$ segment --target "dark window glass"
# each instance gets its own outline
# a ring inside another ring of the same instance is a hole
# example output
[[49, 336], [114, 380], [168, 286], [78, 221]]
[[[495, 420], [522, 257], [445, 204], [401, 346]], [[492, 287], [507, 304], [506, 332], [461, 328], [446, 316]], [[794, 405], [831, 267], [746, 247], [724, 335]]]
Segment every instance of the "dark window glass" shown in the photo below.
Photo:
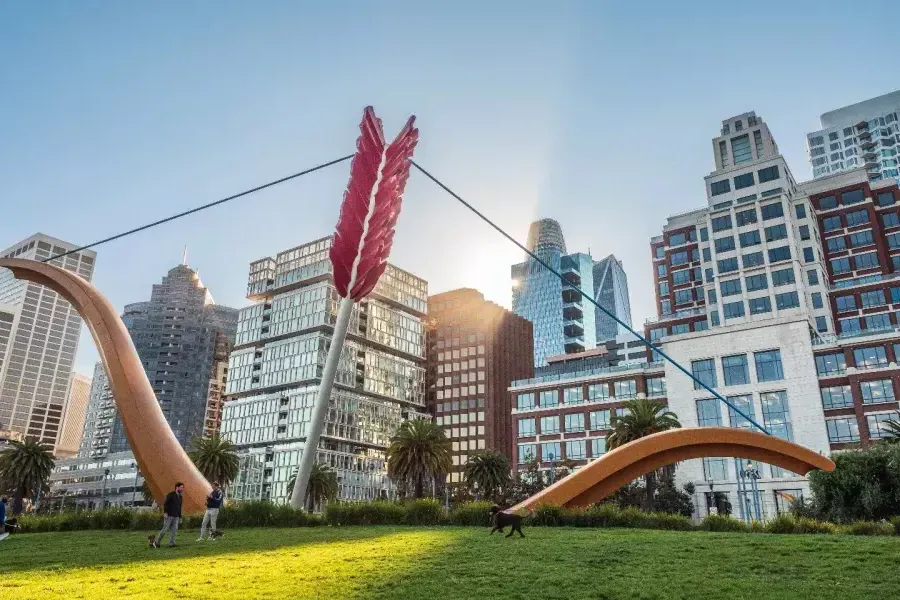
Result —
[[843, 257], [845, 258], [833, 259], [829, 261], [831, 266], [832, 272], [834, 275], [847, 273], [851, 271], [851, 268], [849, 258]]
[[675, 246], [682, 245], [687, 243], [688, 239], [686, 234], [682, 232], [683, 233], [678, 233], [670, 236], [669, 241], [669, 246]]
[[742, 290], [741, 287], [741, 279], [732, 279], [734, 280], [723, 281], [720, 283], [721, 295], [725, 297], [733, 295], [740, 294]]
[[803, 240], [809, 240], [811, 236], [810, 237], [810, 233], [809, 226], [805, 225], [803, 225], [799, 227], [800, 239]]
[[787, 292], [780, 294], [776, 294], [775, 298], [776, 300], [776, 305], [778, 309], [784, 309], [793, 308], [799, 306], [799, 298], [797, 292]]
[[884, 227], [892, 227], [900, 225], [900, 218], [897, 213], [891, 212], [882, 215], [882, 220]]
[[750, 268], [763, 265], [764, 261], [763, 252], [755, 252], [743, 255], [743, 264], [744, 268]]
[[789, 246], [782, 246], [784, 247], [774, 248], [768, 250], [768, 258], [770, 263], [791, 259], [791, 255]]
[[809, 285], [817, 285], [819, 282], [818, 275], [816, 270], [809, 270], [807, 272]]
[[746, 288], [748, 292], [750, 292], [768, 288], [768, 280], [766, 275], [767, 274], [763, 273], [758, 275], [754, 275], [746, 278]]
[[886, 206], [890, 205], [894, 203], [894, 197], [892, 192], [889, 191], [887, 192], [878, 193], [877, 198], [877, 204], [880, 206]]
[[733, 237], [727, 237], [725, 238], [719, 238], [715, 239], [715, 248], [717, 253], [729, 251], [735, 249], [735, 241]]
[[859, 318], [846, 318], [839, 320], [840, 329], [842, 333], [852, 333], [861, 331], [861, 323]]
[[881, 313], [874, 315], [869, 315], [865, 317], [866, 329], [869, 330], [876, 330], [893, 329], [892, 324], [888, 313]]
[[835, 196], [827, 196], [819, 199], [818, 201], [820, 210], [827, 210], [832, 209], [837, 207], [837, 200]]
[[741, 385], [745, 385], [749, 383], [749, 376], [747, 355], [736, 355], [734, 356], [727, 356], [722, 358], [722, 364], [724, 380], [726, 386]]
[[708, 268], [706, 269], [705, 270], [705, 279], [706, 283], [710, 283], [713, 281], [714, 277], [714, 272], [712, 268]]
[[723, 259], [718, 261], [718, 269], [719, 273], [726, 273], [738, 270], [738, 265], [737, 258], [729, 258], [727, 259]]
[[895, 249], [900, 248], [900, 233], [892, 233], [885, 236], [890, 249]]
[[812, 302], [814, 309], [820, 309], [824, 307], [823, 303], [822, 296], [820, 292], [816, 292], [811, 294]]
[[702, 252], [703, 260], [703, 261], [707, 262], [711, 261], [711, 252], [710, 248], [703, 248]]
[[767, 295], [766, 297], [756, 298], [751, 299], [748, 301], [750, 314], [761, 314], [771, 312], [771, 303], [770, 299]]
[[762, 218], [764, 221], [780, 217], [784, 215], [782, 203], [778, 202], [773, 204], [766, 205], [761, 207]]
[[[695, 378], [711, 388], [717, 387], [717, 383], [715, 367], [715, 362], [711, 359], [692, 361], [692, 373]], [[694, 385], [695, 390], [704, 388], [695, 380]]]
[[842, 312], [857, 309], [856, 301], [856, 297], [852, 295], [845, 296], [840, 296], [836, 297], [836, 305], [838, 312]]
[[675, 252], [670, 255], [670, 262], [672, 266], [676, 266], [689, 263], [690, 258], [689, 251], [678, 251], [680, 252]]
[[863, 308], [867, 308], [885, 305], [886, 301], [884, 290], [878, 289], [860, 293], [860, 300]]
[[834, 216], [828, 217], [823, 220], [823, 228], [825, 232], [837, 230], [843, 228], [841, 217], [838, 215]]
[[871, 252], [869, 253], [855, 255], [855, 265], [857, 270], [867, 269], [880, 266], [876, 252]]
[[770, 351], [758, 352], [754, 354], [757, 377], [758, 381], [763, 382], [783, 380], [784, 378], [783, 368], [779, 349]]
[[755, 231], [751, 231], [739, 234], [739, 239], [741, 247], [747, 247], [760, 244], [761, 240], [760, 232], [757, 230], [753, 230]]
[[763, 183], [779, 179], [779, 170], [777, 165], [775, 165], [770, 167], [758, 170], [758, 174], [759, 182]]
[[849, 245], [854, 248], [874, 244], [874, 240], [872, 230], [866, 230], [849, 234]]
[[868, 210], [861, 210], [850, 212], [846, 214], [847, 222], [847, 226], [850, 227], [861, 224], [868, 223], [869, 221], [869, 214]]
[[714, 196], [720, 195], [726, 193], [730, 191], [730, 183], [728, 179], [720, 181], [711, 183], [710, 186], [711, 195]]
[[780, 224], [764, 228], [767, 243], [787, 238], [787, 230], [785, 224]]
[[736, 176], [734, 179], [734, 189], [736, 190], [741, 189], [752, 186], [755, 184], [753, 173], [747, 173], [742, 175]]
[[795, 207], [796, 215], [798, 219], [801, 219], [806, 218], [807, 214], [806, 212], [805, 205], [803, 204], [797, 204]]
[[820, 355], [815, 357], [817, 372], [818, 376], [828, 376], [841, 375], [846, 372], [846, 358], [842, 351], [830, 354]]
[[723, 314], [726, 319], [742, 317], [745, 314], [743, 302], [736, 302], [730, 303], [723, 304]]
[[701, 229], [700, 227], [700, 237], [701, 241], [708, 241], [709, 237], [708, 230], [706, 227], [702, 227]]
[[864, 201], [864, 194], [862, 189], [858, 189], [856, 190], [852, 190], [841, 193], [841, 203], [844, 205], [849, 205], [859, 203]]
[[735, 215], [735, 219], [738, 226], [742, 226], [758, 222], [757, 221], [757, 214], [755, 209], [745, 210], [746, 211], [737, 212]]
[[678, 285], [682, 284], [687, 283], [691, 280], [691, 273], [690, 269], [683, 269], [683, 270], [672, 271], [673, 285]]
[[772, 283], [773, 287], [776, 287], [793, 283], [795, 282], [794, 270], [791, 267], [786, 269], [778, 270], [772, 272]]
[[829, 252], [836, 252], [841, 251], [846, 249], [846, 239], [842, 235], [837, 237], [827, 238], [826, 241], [826, 246]]
[[822, 316], [816, 316], [815, 319], [816, 327], [817, 331], [822, 332], [827, 332], [828, 328], [827, 325], [827, 321], [826, 317]]
[[716, 291], [715, 289], [711, 289], [709, 290], [708, 291], [708, 303], [711, 304], [716, 304], [717, 302], [717, 298]]
[[725, 216], [716, 217], [712, 219], [712, 231], [716, 232], [725, 230], [733, 228], [732, 227], [731, 215], [723, 215]]
[[813, 249], [810, 247], [803, 248], [804, 262], [809, 263], [814, 262], [815, 258]]

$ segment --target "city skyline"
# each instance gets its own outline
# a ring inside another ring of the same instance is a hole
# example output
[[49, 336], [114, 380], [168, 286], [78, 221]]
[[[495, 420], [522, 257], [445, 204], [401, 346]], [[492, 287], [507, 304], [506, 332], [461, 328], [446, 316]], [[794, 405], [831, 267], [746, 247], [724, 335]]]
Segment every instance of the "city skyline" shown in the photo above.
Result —
[[[764, 86], [731, 85], [712, 75], [733, 67], [733, 60], [711, 52], [703, 36], [725, 17], [735, 35], [755, 36], [757, 24], [736, 7], [666, 6], [639, 18], [646, 36], [633, 39], [623, 24], [636, 22], [636, 8], [574, 3], [546, 10], [510, 11], [499, 5], [448, 14], [435, 7], [410, 15], [398, 5], [367, 10], [317, 9], [315, 23], [295, 18], [297, 7], [281, 5], [265, 16], [242, 10], [223, 10], [212, 23], [201, 9], [164, 4], [153, 11], [112, 9], [91, 17], [65, 13], [51, 3], [37, 7], [2, 7], [4, 18], [24, 25], [1, 41], [0, 80], [10, 92], [0, 103], [6, 143], [0, 146], [0, 163], [9, 197], [20, 199], [15, 218], [0, 223], [0, 238], [10, 243], [35, 230], [84, 243], [207, 202], [351, 152], [359, 110], [374, 103], [390, 128], [409, 113], [417, 113], [423, 134], [416, 159], [521, 241], [528, 223], [545, 216], [562, 222], [572, 248], [591, 248], [595, 256], [614, 254], [628, 266], [635, 325], [654, 313], [646, 243], [664, 221], [646, 215], [667, 215], [694, 208], [704, 194], [695, 174], [709, 172], [708, 142], [719, 119], [753, 109], [766, 116], [799, 180], [809, 180], [805, 134], [817, 129], [820, 114], [892, 91], [875, 79], [809, 93], [832, 73], [855, 66], [851, 56], [838, 56], [824, 63], [805, 50], [808, 39], [840, 30], [856, 11], [846, 5], [829, 10], [777, 5], [780, 18], [768, 25], [772, 40], [754, 59], [776, 65]], [[208, 212], [209, 226], [195, 244], [198, 221], [189, 218], [101, 247], [96, 283], [119, 310], [178, 256], [185, 241], [223, 304], [244, 307], [242, 279], [234, 267], [331, 232], [348, 173], [346, 164]], [[433, 292], [471, 286], [503, 306], [510, 307], [508, 265], [519, 259], [519, 251], [416, 174], [411, 179], [391, 261], [431, 282]], [[265, 234], [235, 239], [220, 234], [258, 209], [280, 217]], [[677, 150], [645, 163], [621, 150], [640, 138], [681, 143]], [[365, 65], [356, 60], [361, 40], [374, 21], [382, 31]], [[96, 355], [92, 342], [83, 335], [75, 370], [90, 375]], [[449, 54], [442, 44], [465, 26], [470, 32], [470, 46]], [[243, 45], [224, 47], [221, 34], [238, 24], [247, 32]], [[335, 59], [329, 70], [303, 58], [327, 49]], [[873, 50], [891, 51], [887, 40], [873, 39]], [[170, 40], [164, 53], [154, 50], [162, 37]], [[34, 177], [50, 168], [55, 177]], [[414, 56], [402, 49], [416, 44]]]

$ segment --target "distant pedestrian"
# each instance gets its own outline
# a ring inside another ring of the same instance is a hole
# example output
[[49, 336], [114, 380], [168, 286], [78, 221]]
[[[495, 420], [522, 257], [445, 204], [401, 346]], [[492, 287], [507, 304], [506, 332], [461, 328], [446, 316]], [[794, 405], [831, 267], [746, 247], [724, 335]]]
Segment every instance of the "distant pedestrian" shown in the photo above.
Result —
[[202, 542], [205, 538], [208, 525], [210, 528], [209, 540], [214, 541], [221, 535], [217, 527], [217, 517], [224, 499], [224, 494], [218, 482], [212, 482], [213, 489], [206, 499], [206, 510], [201, 527], [200, 535], [197, 541]]
[[2, 496], [0, 499], [0, 541], [1, 541], [10, 535], [6, 532], [6, 524], [7, 504], [8, 500], [6, 496]]
[[166, 532], [169, 532], [169, 547], [174, 547], [178, 527], [182, 517], [182, 508], [184, 484], [180, 482], [177, 482], [173, 491], [168, 493], [165, 499], [163, 507], [164, 517], [164, 522], [162, 528], [157, 535], [152, 545], [154, 548], [158, 548], [161, 541]]

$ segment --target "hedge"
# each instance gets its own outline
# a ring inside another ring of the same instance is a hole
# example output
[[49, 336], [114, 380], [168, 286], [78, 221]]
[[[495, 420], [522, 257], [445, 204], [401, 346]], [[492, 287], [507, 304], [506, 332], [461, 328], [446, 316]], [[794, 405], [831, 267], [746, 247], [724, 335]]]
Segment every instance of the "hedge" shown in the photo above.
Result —
[[[291, 527], [384, 525], [407, 526], [441, 526], [448, 525], [485, 527], [490, 525], [489, 502], [476, 502], [459, 505], [447, 512], [436, 499], [424, 499], [407, 502], [329, 503], [323, 515], [312, 515], [289, 506], [262, 501], [242, 502], [227, 507], [219, 514], [219, 527]], [[900, 516], [889, 522], [858, 522], [842, 525], [791, 515], [782, 515], [769, 521], [748, 523], [725, 516], [713, 515], [696, 524], [685, 516], [660, 513], [647, 513], [634, 508], [620, 508], [610, 504], [600, 504], [587, 508], [539, 507], [525, 518], [525, 526], [552, 527], [633, 528], [658, 530], [800, 534], [900, 535]], [[30, 515], [19, 519], [23, 532], [34, 533], [52, 531], [96, 530], [154, 530], [161, 526], [160, 512], [154, 511], [111, 508], [103, 511], [71, 512], [53, 515]], [[189, 514], [180, 527], [191, 529], [200, 527], [202, 516]]]

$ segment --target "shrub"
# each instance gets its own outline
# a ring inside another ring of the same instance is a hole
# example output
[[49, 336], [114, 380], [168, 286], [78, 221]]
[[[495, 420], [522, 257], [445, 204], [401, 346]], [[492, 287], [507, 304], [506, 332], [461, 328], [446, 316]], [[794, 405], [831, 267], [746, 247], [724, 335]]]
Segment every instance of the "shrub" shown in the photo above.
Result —
[[765, 531], [769, 533], [784, 534], [832, 534], [837, 533], [837, 529], [833, 524], [819, 521], [813, 519], [791, 515], [780, 515], [766, 524]]
[[536, 526], [556, 526], [563, 525], [564, 515], [565, 509], [559, 506], [545, 505], [541, 505], [536, 508], [528, 518], [528, 524]]
[[895, 530], [895, 535], [900, 535], [900, 516], [897, 516], [892, 518], [890, 522], [893, 526]]
[[490, 502], [470, 502], [453, 507], [450, 512], [449, 517], [449, 523], [453, 525], [472, 526], [486, 527], [491, 525], [491, 516], [489, 512], [492, 505]]
[[851, 535], [876, 536], [895, 535], [895, 530], [894, 525], [886, 522], [876, 522], [858, 521], [847, 525], [844, 529], [845, 532]]
[[406, 515], [403, 523], [410, 525], [439, 525], [443, 520], [443, 509], [440, 503], [434, 499], [417, 499], [406, 505]]
[[729, 516], [719, 515], [709, 515], [700, 523], [700, 529], [707, 531], [722, 532], [748, 532], [749, 528], [745, 523]]

